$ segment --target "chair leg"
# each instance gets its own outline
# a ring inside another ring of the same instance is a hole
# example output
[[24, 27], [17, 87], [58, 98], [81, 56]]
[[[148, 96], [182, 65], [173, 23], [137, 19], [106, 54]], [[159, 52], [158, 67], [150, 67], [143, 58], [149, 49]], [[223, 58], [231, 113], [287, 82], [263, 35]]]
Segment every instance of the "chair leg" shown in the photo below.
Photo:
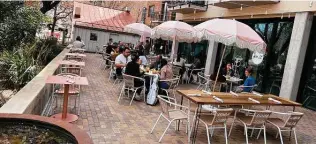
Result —
[[226, 124], [224, 124], [224, 128], [225, 132], [224, 130], [225, 134], [224, 132], [225, 136], [225, 140], [226, 144], [228, 144], [228, 139], [227, 132], [227, 128]]
[[295, 140], [295, 143], [298, 144], [297, 139], [296, 131], [294, 127], [293, 129], [293, 132]]
[[170, 121], [167, 127], [162, 135], [159, 140], [160, 143], [162, 139], [165, 134], [169, 128], [171, 124], [173, 121], [174, 120]]
[[257, 136], [257, 139], [259, 139], [261, 132], [262, 129], [260, 129]]
[[125, 88], [124, 84], [123, 86], [120, 93], [118, 100], [118, 102], [119, 102], [122, 95], [125, 89]]
[[264, 144], [266, 144], [266, 130], [265, 126], [263, 126], [264, 134]]
[[210, 138], [209, 129], [207, 124], [205, 124], [207, 133], [208, 144], [210, 144]]
[[235, 113], [233, 121], [230, 128], [228, 136], [232, 135], [231, 134], [232, 128], [233, 128], [236, 117], [237, 111], [235, 111]]
[[281, 144], [283, 144], [283, 139], [282, 135], [281, 130], [279, 127], [278, 130], [280, 137]]
[[246, 140], [246, 144], [248, 144], [248, 138], [247, 129], [248, 129], [246, 125], [244, 125], [244, 130], [245, 128], [244, 132], [245, 131]]
[[211, 138], [213, 136], [214, 132], [214, 128], [212, 128], [211, 131]]
[[131, 105], [135, 96], [136, 96], [136, 90], [138, 89], [136, 89], [133, 94], [130, 104]]
[[153, 127], [150, 133], [153, 133], [153, 131], [157, 124], [162, 115], [163, 114], [160, 114]]

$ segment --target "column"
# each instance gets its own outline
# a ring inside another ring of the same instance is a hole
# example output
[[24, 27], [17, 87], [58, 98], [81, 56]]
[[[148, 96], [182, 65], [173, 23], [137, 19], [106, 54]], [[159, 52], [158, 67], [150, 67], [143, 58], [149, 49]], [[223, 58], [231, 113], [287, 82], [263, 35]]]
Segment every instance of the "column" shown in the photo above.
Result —
[[302, 73], [303, 65], [307, 48], [309, 39], [310, 32], [312, 24], [313, 18], [313, 14], [311, 13], [306, 12], [302, 12], [300, 13], [296, 13], [292, 32], [291, 37], [290, 43], [287, 56], [284, 72], [282, 82], [280, 93], [280, 97], [282, 97], [287, 98], [291, 100], [296, 101], [299, 86], [300, 82], [300, 78]]
[[215, 65], [216, 58], [218, 46], [218, 43], [214, 41], [209, 41], [208, 51], [207, 53], [207, 57], [205, 65], [205, 74], [209, 75], [213, 74]]

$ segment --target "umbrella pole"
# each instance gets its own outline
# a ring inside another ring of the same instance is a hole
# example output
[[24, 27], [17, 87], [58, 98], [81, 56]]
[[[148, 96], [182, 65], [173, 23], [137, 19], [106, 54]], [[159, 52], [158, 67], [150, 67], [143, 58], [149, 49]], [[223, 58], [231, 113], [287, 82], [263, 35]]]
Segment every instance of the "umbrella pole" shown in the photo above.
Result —
[[172, 49], [170, 57], [171, 62], [173, 62], [175, 50], [176, 44], [176, 40], [174, 37], [172, 45]]
[[225, 45], [223, 53], [221, 59], [219, 67], [217, 73], [215, 81], [213, 88], [213, 93], [215, 90], [215, 89], [218, 78], [220, 71], [223, 59], [223, 58], [225, 54], [226, 49], [226, 45]]

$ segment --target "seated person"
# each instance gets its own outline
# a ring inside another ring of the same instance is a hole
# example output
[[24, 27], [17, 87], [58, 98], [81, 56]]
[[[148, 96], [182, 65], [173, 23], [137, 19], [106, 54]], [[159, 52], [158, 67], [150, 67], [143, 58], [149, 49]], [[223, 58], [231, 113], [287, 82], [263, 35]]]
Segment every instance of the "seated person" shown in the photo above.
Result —
[[156, 60], [155, 62], [150, 65], [150, 69], [154, 69], [158, 70], [162, 68], [161, 65], [162, 56], [161, 55], [157, 55]]
[[[169, 65], [166, 59], [162, 59], [161, 62], [161, 67], [162, 67], [159, 76], [160, 74], [160, 80], [166, 80], [171, 79], [173, 78], [173, 74], [171, 66]], [[168, 89], [169, 87], [168, 83], [164, 82], [160, 82], [159, 85], [159, 87], [164, 89]]]
[[139, 59], [139, 63], [142, 65], [147, 65], [148, 63], [146, 56], [145, 56], [143, 51], [138, 51]]
[[119, 52], [119, 47], [116, 46], [115, 49], [114, 48], [112, 52], [111, 50], [111, 59], [113, 62], [120, 53]]
[[126, 65], [128, 61], [128, 57], [130, 54], [130, 50], [129, 48], [125, 48], [123, 52], [124, 53], [122, 53], [115, 58], [116, 75], [117, 77], [121, 77], [122, 75], [122, 70]]
[[181, 79], [182, 77], [182, 76], [185, 70], [185, 59], [181, 58], [179, 54], [177, 57], [178, 58], [173, 61], [173, 65], [176, 66], [181, 67], [180, 74]]
[[[137, 77], [140, 77], [144, 74], [140, 72], [140, 65], [137, 63], [139, 59], [139, 56], [136, 54], [132, 54], [131, 57], [131, 61], [127, 63], [125, 71], [125, 74]], [[143, 81], [136, 79], [134, 79], [134, 86], [136, 87], [140, 87], [144, 85]], [[142, 90], [143, 89], [139, 89], [136, 91], [137, 95], [135, 97], [136, 100], [139, 100], [141, 98], [140, 94]]]
[[190, 68], [190, 70], [188, 70], [188, 76], [190, 79], [190, 73], [191, 75], [191, 71], [193, 76], [193, 80], [196, 81], [197, 78], [194, 78], [198, 76], [196, 76], [198, 72], [199, 71], [193, 71], [193, 73], [192, 70], [193, 69], [201, 69], [203, 67], [201, 59], [200, 60], [199, 56], [195, 56], [194, 62], [193, 63]]
[[224, 75], [227, 76], [225, 75], [234, 76], [234, 72], [233, 72], [231, 63], [227, 63], [225, 68], [223, 68], [222, 73], [222, 75]]
[[73, 43], [73, 47], [76, 48], [83, 48], [85, 45], [83, 41], [82, 41], [80, 36], [77, 36], [75, 41]]
[[250, 91], [254, 88], [250, 86], [254, 86], [255, 84], [255, 80], [253, 76], [252, 78], [252, 72], [253, 72], [251, 68], [247, 68], [245, 71], [245, 76], [247, 77], [243, 85], [239, 86], [236, 90], [236, 92], [252, 92]]

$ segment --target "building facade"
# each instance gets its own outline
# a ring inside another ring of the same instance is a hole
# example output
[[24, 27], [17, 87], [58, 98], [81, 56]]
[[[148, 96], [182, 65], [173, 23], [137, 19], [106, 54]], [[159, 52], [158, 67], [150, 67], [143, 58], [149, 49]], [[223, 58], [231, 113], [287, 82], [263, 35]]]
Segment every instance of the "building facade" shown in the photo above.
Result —
[[[230, 47], [225, 51], [224, 63], [232, 63], [237, 67], [237, 72], [243, 75], [244, 68], [251, 66], [255, 69], [254, 75], [256, 79], [258, 86], [256, 90], [265, 93], [271, 93], [279, 95], [279, 96], [303, 103], [304, 106], [312, 109], [316, 109], [316, 99], [314, 99], [316, 95], [316, 56], [315, 52], [316, 46], [315, 36], [316, 24], [315, 20], [316, 4], [312, 1], [288, 1], [284, 0], [248, 1], [242, 1], [230, 0], [224, 1], [195, 1], [191, 2], [173, 1], [173, 6], [168, 8], [169, 11], [176, 12], [176, 19], [182, 21], [186, 22], [192, 25], [196, 25], [205, 21], [216, 18], [235, 19], [244, 23], [251, 27], [264, 39], [267, 44], [267, 51], [264, 56], [263, 61], [259, 64], [254, 64], [252, 60], [252, 51], [239, 49], [235, 47]], [[206, 42], [207, 52], [206, 73], [211, 74], [219, 62], [219, 57], [223, 51], [223, 45], [215, 42]]]

